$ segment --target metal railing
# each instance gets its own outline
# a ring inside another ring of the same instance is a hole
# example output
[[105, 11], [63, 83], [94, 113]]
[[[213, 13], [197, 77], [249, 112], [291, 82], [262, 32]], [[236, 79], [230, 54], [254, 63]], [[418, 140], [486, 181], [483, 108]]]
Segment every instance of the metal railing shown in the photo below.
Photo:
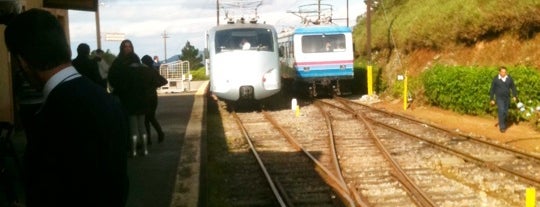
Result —
[[[158, 92], [163, 92], [167, 93], [169, 92], [173, 93], [176, 92], [191, 91], [190, 84], [192, 77], [190, 73], [190, 65], [188, 61], [179, 61], [181, 60], [172, 62], [161, 64], [159, 69], [160, 75], [167, 79], [168, 83], [162, 87], [158, 88]], [[185, 86], [187, 81], [187, 87]]]

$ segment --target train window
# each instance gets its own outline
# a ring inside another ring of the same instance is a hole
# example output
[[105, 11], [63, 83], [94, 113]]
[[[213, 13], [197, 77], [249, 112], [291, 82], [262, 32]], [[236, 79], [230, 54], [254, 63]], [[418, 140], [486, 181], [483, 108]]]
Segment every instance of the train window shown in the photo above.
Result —
[[[273, 34], [271, 30], [259, 28], [250, 28], [248, 29], [236, 29], [217, 31], [215, 37], [216, 53], [227, 51], [240, 50], [246, 50], [269, 51], [274, 51]], [[245, 42], [249, 42], [249, 46], [247, 48]]]
[[310, 35], [302, 36], [302, 53], [317, 53], [332, 52], [336, 52], [345, 51], [345, 35], [341, 34], [337, 34], [333, 35]]

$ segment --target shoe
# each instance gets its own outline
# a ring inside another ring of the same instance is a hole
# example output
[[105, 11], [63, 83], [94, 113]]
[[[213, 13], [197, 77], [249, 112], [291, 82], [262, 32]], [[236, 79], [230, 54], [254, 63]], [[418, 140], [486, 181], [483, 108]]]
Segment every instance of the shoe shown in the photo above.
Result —
[[502, 133], [505, 133], [506, 129], [500, 129], [501, 134]]
[[158, 138], [158, 142], [160, 143], [164, 141], [164, 133], [162, 132], [163, 133], [159, 133]]

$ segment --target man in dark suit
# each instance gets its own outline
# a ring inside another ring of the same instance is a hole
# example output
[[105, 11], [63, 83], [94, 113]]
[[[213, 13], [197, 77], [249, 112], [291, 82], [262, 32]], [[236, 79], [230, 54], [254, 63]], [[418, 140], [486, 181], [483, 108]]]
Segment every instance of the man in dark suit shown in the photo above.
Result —
[[76, 58], [72, 60], [72, 64], [75, 68], [80, 74], [89, 78], [89, 79], [105, 88], [107, 87], [105, 82], [103, 81], [101, 76], [99, 72], [99, 66], [97, 61], [93, 59], [90, 59], [90, 49], [89, 45], [85, 43], [82, 43], [78, 45], [77, 50], [77, 54], [78, 54]]
[[499, 67], [499, 74], [494, 77], [490, 89], [490, 96], [491, 102], [490, 100], [491, 105], [497, 104], [498, 112], [498, 123], [500, 132], [503, 133], [505, 132], [507, 128], [506, 124], [506, 120], [510, 103], [511, 96], [514, 101], [518, 100], [517, 99], [517, 91], [513, 79], [507, 74], [506, 67]]
[[77, 72], [71, 64], [71, 54], [64, 31], [55, 16], [45, 10], [31, 9], [16, 16], [5, 28], [5, 42], [13, 57], [33, 86], [43, 91], [43, 103], [36, 113], [29, 117], [25, 122], [25, 131], [27, 135], [27, 142], [25, 154], [26, 206], [124, 206], [128, 196], [127, 157], [127, 141], [129, 134], [124, 114], [118, 102], [102, 88]]

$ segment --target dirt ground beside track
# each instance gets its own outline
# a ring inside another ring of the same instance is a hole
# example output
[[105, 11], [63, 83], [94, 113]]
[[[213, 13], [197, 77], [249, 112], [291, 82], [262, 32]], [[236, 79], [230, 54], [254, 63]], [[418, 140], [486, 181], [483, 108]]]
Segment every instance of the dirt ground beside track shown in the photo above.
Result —
[[497, 122], [497, 118], [464, 115], [434, 107], [426, 106], [414, 106], [404, 111], [402, 102], [398, 101], [382, 101], [376, 103], [370, 104], [374, 107], [391, 111], [428, 122], [440, 127], [460, 132], [460, 133], [476, 137], [483, 137], [499, 141], [500, 143], [504, 143], [534, 154], [540, 154], [540, 131], [537, 131], [531, 126], [526, 123], [521, 123], [517, 125], [511, 125], [505, 133], [501, 133], [495, 125]]

